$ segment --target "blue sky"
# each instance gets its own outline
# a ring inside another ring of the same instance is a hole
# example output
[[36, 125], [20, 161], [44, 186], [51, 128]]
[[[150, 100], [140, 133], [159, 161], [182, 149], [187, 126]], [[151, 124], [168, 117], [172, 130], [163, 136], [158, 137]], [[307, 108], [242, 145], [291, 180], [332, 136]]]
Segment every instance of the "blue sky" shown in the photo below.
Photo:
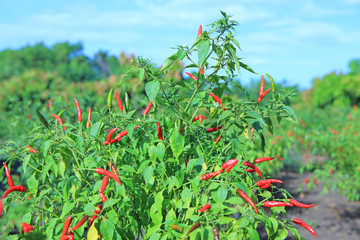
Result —
[[[55, 1], [41, 0], [16, 0], [10, 1], [0, 0], [0, 49], [17, 49], [26, 45], [42, 42], [49, 46], [58, 42], [69, 41], [73, 43], [82, 42], [85, 54], [92, 57], [97, 51], [102, 50], [117, 56], [123, 51], [148, 58], [159, 65], [175, 51], [171, 48], [177, 45], [192, 44], [196, 37], [198, 28], [201, 23], [206, 31], [206, 25], [220, 18], [220, 9], [231, 15], [240, 24], [236, 31], [238, 40], [242, 49], [239, 56], [259, 74], [269, 73], [278, 83], [285, 79], [290, 84], [297, 84], [303, 88], [311, 88], [312, 80], [333, 71], [347, 73], [348, 69], [348, 62], [353, 59], [360, 58], [360, 0], [197, 0], [134, 0], [130, 1], [120, 0], [116, 1], [70, 0]], [[247, 82], [251, 79], [259, 79], [260, 77], [243, 71], [240, 77], [242, 82]]]

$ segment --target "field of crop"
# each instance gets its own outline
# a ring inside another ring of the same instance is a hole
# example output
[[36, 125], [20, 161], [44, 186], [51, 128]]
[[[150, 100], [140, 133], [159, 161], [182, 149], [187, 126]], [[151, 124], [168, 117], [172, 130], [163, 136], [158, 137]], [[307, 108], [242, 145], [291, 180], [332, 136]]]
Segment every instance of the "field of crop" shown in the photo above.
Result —
[[266, 73], [248, 86], [240, 84], [237, 78], [241, 71], [255, 72], [241, 57], [240, 44], [235, 38], [234, 27], [238, 24], [222, 11], [222, 17], [207, 29], [200, 27], [191, 46], [178, 46], [159, 69], [148, 60], [123, 53], [118, 58], [99, 52], [93, 60], [83, 55], [81, 44], [59, 43], [49, 47], [39, 44], [16, 50], [0, 51], [0, 132], [0, 195], [0, 239], [7, 239], [160, 239], [313, 239], [360, 239], [360, 163], [359, 159], [360, 145], [360, 60], [351, 60], [347, 74], [331, 73], [315, 80], [311, 89], [301, 91], [296, 87], [283, 86]]

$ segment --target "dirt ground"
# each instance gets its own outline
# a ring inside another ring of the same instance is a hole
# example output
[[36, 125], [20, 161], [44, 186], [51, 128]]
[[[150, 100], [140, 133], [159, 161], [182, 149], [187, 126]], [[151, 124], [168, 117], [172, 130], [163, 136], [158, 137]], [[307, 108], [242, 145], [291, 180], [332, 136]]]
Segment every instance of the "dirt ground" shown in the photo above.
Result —
[[[284, 180], [284, 186], [293, 196], [295, 200], [309, 204], [314, 202], [315, 206], [309, 209], [295, 208], [287, 208], [288, 212], [287, 218], [290, 219], [295, 217], [301, 219], [311, 225], [317, 234], [317, 238], [301, 227], [295, 225], [303, 238], [310, 239], [339, 240], [360, 240], [360, 201], [350, 203], [346, 201], [346, 198], [336, 193], [328, 193], [324, 195], [321, 195], [322, 185], [320, 182], [316, 188], [309, 191], [306, 186], [302, 186], [302, 193], [297, 192], [298, 187], [302, 184], [303, 180], [310, 176], [309, 172], [302, 175], [296, 173], [288, 172], [278, 177], [278, 179]], [[294, 239], [291, 235], [286, 239]]]

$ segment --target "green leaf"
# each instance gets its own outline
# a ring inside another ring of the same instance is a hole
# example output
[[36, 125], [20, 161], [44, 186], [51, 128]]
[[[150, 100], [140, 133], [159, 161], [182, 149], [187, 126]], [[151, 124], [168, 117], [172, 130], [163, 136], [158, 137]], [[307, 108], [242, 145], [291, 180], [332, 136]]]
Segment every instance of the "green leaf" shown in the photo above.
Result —
[[35, 176], [35, 173], [31, 175], [30, 178], [27, 179], [27, 185], [29, 189], [29, 190], [32, 194], [36, 194], [38, 190], [38, 181]]
[[156, 147], [153, 145], [152, 144], [148, 150], [148, 153], [151, 160], [154, 161], [156, 160], [157, 155], [156, 153], [157, 147]]
[[298, 123], [298, 122], [295, 112], [288, 106], [283, 106], [283, 111], [286, 111], [291, 118], [297, 123]]
[[177, 58], [178, 57], [177, 53], [176, 53], [172, 55], [166, 59], [163, 65], [160, 70], [160, 71], [164, 71], [165, 70], [172, 65]]
[[197, 46], [198, 46], [198, 54], [199, 66], [203, 66], [206, 59], [207, 55], [209, 51], [210, 43], [209, 38], [206, 37], [206, 38], [201, 39]]
[[182, 61], [183, 59], [186, 55], [187, 51], [180, 49], [179, 49], [177, 53], [177, 58], [180, 63], [181, 59]]
[[154, 167], [150, 166], [146, 168], [143, 175], [144, 175], [144, 179], [147, 184], [150, 182], [150, 178], [154, 177], [153, 176], [153, 168]]
[[240, 51], [241, 49], [239, 42], [231, 36], [229, 36], [230, 40], [239, 48]]
[[153, 233], [149, 239], [150, 240], [159, 240], [161, 236], [159, 233], [155, 233], [154, 235]]
[[232, 112], [230, 111], [223, 111], [220, 116], [219, 119], [219, 121], [224, 119], [230, 116], [231, 114], [232, 116]]
[[104, 209], [108, 207], [110, 207], [114, 205], [121, 200], [119, 199], [108, 199], [104, 204], [104, 208], [103, 206]]
[[233, 221], [235, 221], [235, 218], [230, 217], [226, 217], [222, 216], [223, 217], [219, 217], [217, 220], [217, 223], [220, 224], [227, 224]]
[[37, 116], [42, 123], [45, 127], [49, 128], [49, 126], [48, 122], [45, 118], [40, 112], [37, 108], [36, 111]]
[[257, 74], [253, 69], [246, 64], [242, 62], [239, 61], [240, 66], [246, 70], [252, 73]]
[[104, 123], [100, 122], [96, 122], [90, 129], [90, 136], [96, 138], [101, 134], [99, 133], [103, 130], [104, 126]]
[[161, 142], [159, 143], [158, 144], [156, 150], [157, 157], [158, 157], [160, 161], [163, 161], [165, 154], [165, 145]]
[[31, 158], [31, 154], [26, 154], [28, 155], [25, 155], [23, 162], [23, 166], [24, 172], [25, 174], [27, 166]]
[[113, 239], [113, 236], [115, 227], [112, 223], [112, 222], [105, 218], [103, 218], [102, 223], [100, 225], [100, 231], [103, 236], [104, 239]]
[[72, 203], [65, 203], [65, 204], [62, 209], [62, 213], [60, 217], [60, 219], [64, 219], [64, 217], [67, 217], [69, 213], [73, 210], [75, 206], [75, 202], [70, 202]]
[[138, 76], [139, 69], [134, 67], [132, 68], [131, 68], [127, 71], [125, 73], [121, 79], [117, 84], [115, 88], [121, 85], [122, 82], [130, 80], [134, 78], [137, 78]]
[[177, 158], [178, 158], [182, 152], [184, 147], [184, 137], [180, 134], [176, 123], [174, 128], [172, 134], [170, 138], [170, 145], [173, 153], [176, 159]]
[[156, 104], [156, 96], [157, 96], [159, 91], [160, 91], [161, 86], [159, 81], [155, 80], [148, 82], [145, 86], [145, 90], [146, 94], [153, 104]]
[[239, 73], [240, 73], [240, 64], [237, 56], [236, 55], [236, 50], [231, 44], [227, 43], [224, 46], [224, 47], [229, 53], [231, 57], [234, 61]]
[[143, 80], [145, 73], [145, 69], [141, 68], [139, 68], [138, 75], [137, 75], [139, 82], [139, 83]]
[[182, 200], [184, 201], [188, 208], [190, 205], [190, 201], [191, 203], [192, 196], [191, 192], [189, 188], [185, 187], [186, 188], [182, 191], [181, 196]]
[[48, 140], [46, 141], [43, 143], [42, 143], [41, 147], [42, 153], [44, 157], [44, 159], [47, 155], [52, 143], [52, 140]]
[[60, 160], [58, 164], [58, 170], [61, 176], [64, 177], [65, 177], [65, 174], [66, 166], [64, 161]]
[[217, 196], [219, 201], [221, 202], [219, 203], [223, 203], [226, 200], [228, 192], [228, 190], [224, 187], [220, 187], [217, 192]]
[[247, 231], [249, 238], [247, 239], [256, 240], [260, 240], [260, 237], [256, 229], [250, 227], [246, 227], [246, 231]]
[[282, 229], [279, 228], [279, 231], [277, 233], [276, 238], [275, 236], [274, 240], [282, 240], [286, 239], [286, 238], [288, 234], [288, 230], [284, 228], [280, 228]]

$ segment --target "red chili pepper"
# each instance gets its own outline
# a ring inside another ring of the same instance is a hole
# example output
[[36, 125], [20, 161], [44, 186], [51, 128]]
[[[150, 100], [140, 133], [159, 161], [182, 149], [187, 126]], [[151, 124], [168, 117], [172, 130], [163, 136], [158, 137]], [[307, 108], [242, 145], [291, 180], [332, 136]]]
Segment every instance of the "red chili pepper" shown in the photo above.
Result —
[[199, 37], [202, 33], [202, 25], [200, 25], [198, 30], [198, 34], [197, 37]]
[[211, 95], [214, 99], [214, 100], [220, 104], [222, 103], [222, 100], [217, 96], [210, 92], [209, 91], [209, 95]]
[[118, 91], [116, 89], [115, 93], [117, 101], [119, 108], [120, 111], [123, 111], [123, 106], [120, 98], [119, 95]]
[[257, 186], [258, 186], [260, 187], [269, 183], [271, 184], [272, 183], [283, 183], [283, 181], [276, 179], [264, 179], [266, 180], [261, 180], [256, 182]]
[[357, 105], [355, 104], [353, 104], [353, 107], [354, 111], [357, 111], [358, 109]]
[[314, 206], [316, 204], [310, 204], [308, 205], [297, 201], [293, 199], [289, 199], [289, 202], [295, 206], [302, 208], [310, 208]]
[[271, 182], [267, 182], [267, 183], [260, 186], [260, 188], [265, 189], [269, 188], [271, 186]]
[[201, 124], [203, 119], [207, 119], [207, 118], [203, 116], [200, 114], [200, 115], [193, 118], [192, 122], [199, 120], [199, 121]]
[[307, 230], [316, 237], [317, 237], [316, 233], [315, 232], [308, 224], [301, 220], [297, 218], [293, 218], [292, 221], [296, 224], [300, 225], [301, 226]]
[[260, 157], [262, 158], [258, 158], [254, 160], [255, 165], [256, 164], [261, 162], [268, 161], [274, 159], [274, 157]]
[[150, 110], [152, 106], [152, 103], [149, 99], [149, 102], [145, 110], [144, 111], [144, 115], [147, 115]]
[[223, 169], [220, 170], [215, 172], [208, 173], [204, 175], [201, 176], [202, 181], [203, 180], [206, 180], [216, 176], [220, 174], [225, 170]]
[[24, 222], [20, 224], [22, 225], [21, 226], [24, 232], [27, 233], [33, 230], [35, 228], [31, 226], [31, 225]]
[[184, 129], [186, 125], [184, 125], [179, 131], [181, 134]]
[[78, 118], [78, 122], [82, 122], [82, 114], [80, 105], [77, 99], [75, 98], [74, 97], [75, 104], [76, 102], [77, 112]]
[[222, 138], [222, 136], [218, 137], [213, 141], [217, 144]]
[[207, 203], [208, 204], [205, 204], [202, 208], [197, 211], [199, 212], [204, 212], [212, 207], [211, 206], [211, 205]]
[[262, 74], [261, 79], [260, 89], [259, 98], [264, 92], [264, 78]]
[[246, 169], [247, 174], [248, 173], [252, 173], [256, 171], [253, 169]]
[[106, 170], [101, 168], [97, 168], [96, 171], [96, 173], [104, 175], [109, 177], [113, 179], [117, 182], [118, 182], [120, 186], [122, 185], [120, 179], [121, 178], [119, 178], [114, 174]]
[[74, 235], [72, 235], [68, 234], [70, 235], [66, 235], [60, 238], [60, 240], [74, 240]]
[[88, 129], [91, 125], [91, 108], [88, 108], [88, 117], [86, 126]]
[[251, 205], [254, 209], [256, 213], [258, 213], [258, 209], [257, 209], [255, 204], [252, 200], [244, 191], [239, 188], [236, 190], [239, 195]]
[[214, 132], [219, 130], [224, 126], [221, 126], [217, 127], [206, 129], [206, 132], [209, 133]]
[[330, 174], [333, 174], [333, 169], [330, 168], [329, 171]]
[[1, 198], [3, 199], [10, 193], [14, 191], [16, 191], [25, 192], [26, 190], [26, 188], [20, 185], [16, 185], [18, 186], [12, 186], [7, 189], [4, 193], [3, 197]]
[[121, 140], [122, 137], [128, 134], [128, 131], [126, 130], [124, 131], [119, 133], [115, 138], [116, 139]]
[[200, 75], [204, 75], [204, 67], [201, 67], [199, 71], [200, 73]]
[[339, 132], [334, 130], [330, 127], [331, 134], [332, 133], [336, 135], [339, 135]]
[[244, 165], [252, 168], [258, 173], [261, 178], [263, 178], [261, 172], [259, 168], [258, 168], [253, 164], [247, 161], [246, 161], [242, 164]]
[[200, 227], [200, 222], [196, 222], [190, 229], [186, 235], [187, 236], [192, 232], [198, 228]]
[[227, 161], [222, 165], [222, 169], [227, 169], [228, 167], [232, 167], [231, 168], [237, 164], [238, 163], [238, 159], [231, 159]]
[[114, 132], [118, 130], [118, 128], [114, 128], [110, 130], [107, 136], [106, 141], [102, 142], [106, 145], [108, 145], [110, 143], [111, 139], [112, 136]]
[[85, 215], [75, 226], [70, 229], [70, 233], [71, 232], [79, 228], [88, 220], [89, 216], [87, 215]]
[[[63, 122], [61, 118], [55, 114], [51, 114], [51, 116], [52, 116], [57, 120], [60, 125], [63, 125]], [[65, 125], [63, 128], [64, 132], [66, 129]]]
[[303, 184], [305, 184], [309, 182], [309, 178], [305, 178], [307, 179], [304, 179]]
[[163, 137], [161, 127], [159, 122], [156, 122], [158, 130], [158, 138], [159, 140], [163, 140]]
[[[92, 224], [98, 216], [97, 215], [93, 215], [89, 221], [89, 228], [90, 228]], [[101, 204], [96, 207], [99, 209], [95, 209], [94, 213], [96, 214], [100, 214], [100, 213], [102, 209], [102, 205]]]
[[107, 200], [107, 198], [106, 198], [101, 190], [102, 190], [100, 186], [99, 191], [100, 197], [103, 203], [105, 203]]
[[8, 183], [8, 184], [10, 187], [14, 186], [13, 180], [12, 179], [11, 174], [8, 168], [8, 167], [4, 161], [3, 163], [5, 170], [6, 175]]
[[189, 75], [189, 77], [193, 79], [195, 81], [199, 80], [193, 75], [191, 73], [185, 72], [185, 74]]
[[220, 239], [219, 236], [219, 232], [217, 228], [215, 227], [214, 226], [212, 230], [213, 232], [214, 240], [219, 240]]
[[119, 178], [119, 174], [115, 166], [115, 165], [110, 162], [108, 162], [108, 165], [111, 170], [115, 175], [115, 176]]
[[38, 153], [38, 151], [37, 151], [33, 148], [30, 146], [26, 146], [29, 150], [31, 153]]
[[63, 239], [68, 231], [70, 225], [72, 220], [72, 216], [68, 216], [70, 217], [67, 217], [64, 223], [63, 231], [62, 232], [60, 239]]
[[188, 159], [188, 158], [184, 156], [184, 159], [186, 167], [187, 167]]
[[102, 184], [99, 191], [101, 191], [102, 194], [105, 190], [108, 183], [109, 177], [108, 176], [104, 176], [102, 182]]
[[262, 204], [266, 207], [278, 207], [285, 206], [292, 207], [293, 205], [293, 204], [285, 202], [273, 201], [266, 201]]

